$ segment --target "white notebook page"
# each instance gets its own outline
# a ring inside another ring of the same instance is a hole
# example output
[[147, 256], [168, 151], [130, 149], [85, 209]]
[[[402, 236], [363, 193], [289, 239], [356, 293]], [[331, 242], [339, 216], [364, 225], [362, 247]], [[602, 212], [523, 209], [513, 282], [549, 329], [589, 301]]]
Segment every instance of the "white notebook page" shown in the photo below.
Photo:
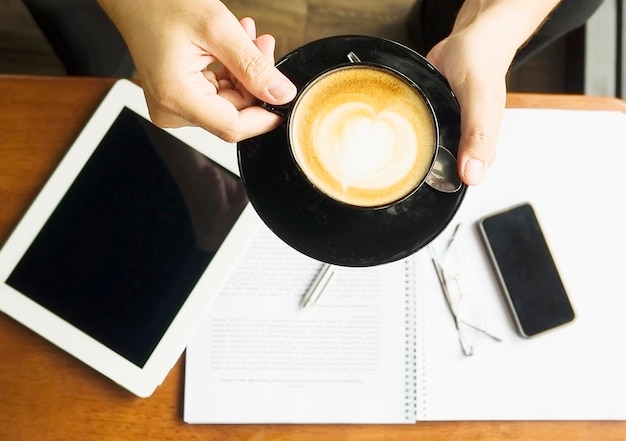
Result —
[[[470, 359], [461, 353], [453, 325], [433, 273], [427, 273], [431, 288], [424, 293], [424, 318], [425, 346], [422, 350], [425, 380], [418, 415], [419, 420], [527, 420], [626, 419], [626, 236], [626, 199], [624, 192], [626, 177], [626, 114], [614, 112], [522, 109], [507, 109], [504, 116], [497, 158], [484, 183], [469, 190], [461, 209], [446, 232], [438, 240], [441, 246], [458, 222], [465, 226], [457, 238], [467, 257], [462, 281], [463, 288], [480, 301], [491, 330], [503, 339], [501, 344], [485, 340]], [[525, 201], [533, 204], [576, 314], [575, 322], [530, 339], [518, 336], [477, 234], [475, 223], [482, 216]]]
[[305, 309], [300, 308], [301, 298], [322, 264], [295, 252], [263, 227], [213, 306], [210, 313], [188, 347], [186, 359], [185, 422], [223, 423], [370, 422], [405, 422], [405, 318], [406, 266], [404, 261], [373, 268], [338, 268], [321, 298], [316, 304]]

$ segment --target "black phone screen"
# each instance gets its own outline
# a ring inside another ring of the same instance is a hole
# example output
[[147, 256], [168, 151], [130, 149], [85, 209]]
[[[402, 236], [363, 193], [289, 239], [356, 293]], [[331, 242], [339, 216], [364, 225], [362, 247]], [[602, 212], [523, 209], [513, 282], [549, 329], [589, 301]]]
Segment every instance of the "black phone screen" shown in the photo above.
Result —
[[511, 307], [521, 333], [526, 336], [532, 336], [573, 320], [574, 312], [534, 211], [531, 205], [524, 204], [484, 218], [479, 223], [479, 227], [505, 294], [508, 298]]

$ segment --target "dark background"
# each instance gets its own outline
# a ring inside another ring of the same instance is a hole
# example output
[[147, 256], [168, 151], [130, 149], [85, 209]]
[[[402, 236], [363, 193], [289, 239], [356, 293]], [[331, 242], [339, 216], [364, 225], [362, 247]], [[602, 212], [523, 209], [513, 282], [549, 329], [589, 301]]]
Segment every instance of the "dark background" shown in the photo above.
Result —
[[[239, 18], [248, 15], [256, 19], [259, 33], [272, 33], [277, 39], [276, 55], [280, 57], [303, 43], [326, 36], [347, 33], [361, 33], [386, 37], [407, 43], [403, 22], [414, 0], [389, 0], [383, 3], [376, 0], [364, 0], [358, 3], [358, 9], [352, 0], [332, 0], [332, 8], [328, 7], [330, 0], [243, 0], [226, 0], [224, 1]], [[12, 73], [46, 75], [65, 75], [63, 67], [20, 0], [0, 0], [0, 73]], [[584, 28], [557, 41], [510, 76], [508, 80], [509, 91], [561, 93], [583, 93], [584, 51]]]

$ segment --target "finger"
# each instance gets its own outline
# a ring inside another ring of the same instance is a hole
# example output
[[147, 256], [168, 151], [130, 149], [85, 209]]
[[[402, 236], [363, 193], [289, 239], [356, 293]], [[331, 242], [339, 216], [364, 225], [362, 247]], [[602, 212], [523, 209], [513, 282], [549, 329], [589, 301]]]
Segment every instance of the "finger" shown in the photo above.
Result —
[[256, 46], [248, 33], [250, 29], [246, 29], [251, 23], [247, 20], [243, 20], [243, 24], [238, 23], [233, 15], [227, 9], [214, 23], [210, 30], [206, 31], [211, 34], [206, 36], [206, 41], [215, 42], [212, 51], [224, 65], [242, 84], [249, 92], [259, 99], [272, 104], [283, 104], [293, 99], [296, 93], [295, 87]]
[[[145, 96], [151, 119], [156, 125], [166, 128], [174, 128], [188, 126], [199, 126], [228, 142], [236, 142], [271, 131], [281, 123], [282, 118], [257, 106], [245, 106], [239, 109], [224, 96], [217, 95], [205, 79], [201, 77], [202, 79], [191, 84], [189, 97], [183, 94], [179, 97], [183, 104], [184, 112], [173, 113], [169, 108], [162, 105], [147, 92]], [[233, 97], [242, 99], [240, 95], [233, 91]]]
[[254, 20], [250, 17], [245, 17], [239, 21], [242, 27], [246, 32], [252, 41], [256, 39], [256, 24]]
[[[208, 127], [209, 131], [228, 142], [236, 142], [269, 132], [279, 126], [282, 121], [281, 117], [266, 110], [258, 106], [247, 107], [241, 110], [236, 110], [229, 104], [221, 108], [217, 102], [218, 98], [226, 101], [221, 97], [215, 96], [216, 105], [212, 107], [216, 109], [216, 115], [212, 120], [201, 122], [204, 127]], [[235, 112], [230, 112], [231, 108]]]
[[278, 126], [282, 120], [279, 116], [267, 111], [260, 107], [247, 105], [237, 106], [238, 101], [246, 101], [243, 97], [231, 88], [217, 94], [201, 94], [186, 102], [188, 115], [194, 115], [187, 118], [195, 125], [199, 125], [221, 138], [229, 142], [237, 142], [272, 130]]
[[484, 179], [488, 166], [492, 164], [495, 158], [500, 125], [505, 105], [506, 91], [504, 81], [484, 81], [480, 80], [461, 88], [457, 94], [461, 110], [461, 134], [458, 159], [459, 173], [463, 181], [469, 185], [476, 185], [481, 183]]
[[275, 63], [274, 55], [275, 51], [276, 42], [273, 36], [265, 34], [256, 38], [254, 42], [257, 47], [272, 65]]
[[[247, 91], [243, 85], [239, 85], [238, 79], [225, 67], [213, 72], [217, 80], [217, 89], [226, 92], [221, 95], [228, 95], [226, 98], [234, 104], [239, 109], [256, 104], [257, 98], [248, 91]], [[256, 22], [250, 17], [246, 17], [240, 20], [241, 26], [252, 42], [256, 39]], [[211, 75], [204, 74], [210, 80]], [[238, 92], [241, 96], [237, 96]], [[236, 89], [232, 91], [231, 89]]]
[[[239, 82], [229, 71], [227, 77], [228, 81], [220, 81], [219, 95], [223, 96], [233, 103], [239, 110], [257, 103], [257, 98], [248, 91], [243, 83]], [[256, 46], [273, 66], [274, 63], [275, 38], [269, 35], [263, 35], [253, 40]], [[251, 28], [248, 29], [251, 31], [256, 31]]]
[[[218, 93], [232, 103], [239, 110], [256, 104], [258, 99], [249, 93], [241, 83], [234, 83], [230, 73], [228, 72], [220, 72], [216, 73], [210, 72], [205, 72], [204, 75], [209, 81], [213, 81], [214, 74], [218, 81]], [[255, 39], [254, 43], [270, 63], [274, 64], [274, 59], [275, 39], [270, 35], [263, 35]], [[251, 18], [250, 21], [253, 23], [246, 28], [250, 35], [255, 32], [253, 22]], [[241, 25], [245, 26], [244, 21]]]

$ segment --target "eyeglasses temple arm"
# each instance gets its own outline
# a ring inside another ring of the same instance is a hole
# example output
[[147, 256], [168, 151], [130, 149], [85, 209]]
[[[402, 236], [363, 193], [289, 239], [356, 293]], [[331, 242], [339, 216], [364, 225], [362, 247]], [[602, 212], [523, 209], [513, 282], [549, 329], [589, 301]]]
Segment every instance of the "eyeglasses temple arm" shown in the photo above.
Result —
[[453, 318], [458, 337], [463, 353], [467, 356], [471, 356], [474, 352], [473, 347], [466, 342], [462, 336], [459, 326], [459, 319], [452, 305], [447, 283], [443, 274], [442, 268], [437, 259], [434, 251], [432, 247], [428, 246], [431, 255], [431, 259], [440, 284], [449, 310]]

